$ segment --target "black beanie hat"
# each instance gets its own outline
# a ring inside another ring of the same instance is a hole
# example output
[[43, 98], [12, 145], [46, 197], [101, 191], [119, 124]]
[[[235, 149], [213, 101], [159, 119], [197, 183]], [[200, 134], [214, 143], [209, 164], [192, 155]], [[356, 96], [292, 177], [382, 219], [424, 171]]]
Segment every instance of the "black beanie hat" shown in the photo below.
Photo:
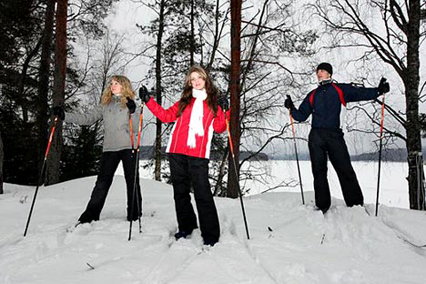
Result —
[[318, 72], [319, 69], [327, 71], [331, 76], [333, 73], [333, 69], [331, 65], [331, 64], [324, 62], [319, 64], [316, 70]]

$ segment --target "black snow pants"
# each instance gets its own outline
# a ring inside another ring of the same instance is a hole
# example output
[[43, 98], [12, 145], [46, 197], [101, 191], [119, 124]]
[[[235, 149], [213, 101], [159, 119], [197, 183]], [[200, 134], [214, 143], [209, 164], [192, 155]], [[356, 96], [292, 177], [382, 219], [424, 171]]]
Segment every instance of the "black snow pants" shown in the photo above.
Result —
[[213, 242], [214, 243], [219, 240], [220, 230], [218, 216], [208, 178], [208, 159], [192, 157], [179, 154], [168, 154], [169, 159], [172, 181], [174, 192], [175, 207], [179, 229], [181, 231], [192, 232], [193, 229], [197, 228], [197, 220], [191, 203], [190, 190], [192, 184], [198, 214], [201, 233], [205, 243]]
[[[137, 173], [136, 180], [136, 198], [133, 198], [133, 193], [136, 157], [129, 148], [121, 151], [105, 152], [102, 155], [100, 172], [99, 172], [95, 186], [92, 192], [90, 200], [85, 210], [82, 214], [79, 219], [80, 222], [85, 223], [99, 220], [101, 212], [106, 200], [107, 195], [113, 180], [114, 174], [121, 160], [123, 167], [127, 190], [127, 220], [137, 220], [142, 214], [142, 200], [139, 181], [139, 173]], [[132, 199], [133, 201], [133, 207], [132, 204]]]
[[312, 128], [309, 135], [309, 149], [314, 181], [315, 201], [317, 207], [325, 213], [329, 208], [331, 204], [331, 199], [329, 186], [327, 178], [327, 155], [337, 174], [341, 187], [346, 206], [363, 205], [363, 195], [354, 170], [351, 164], [350, 158], [346, 144], [343, 137], [343, 133], [341, 129], [326, 129]]

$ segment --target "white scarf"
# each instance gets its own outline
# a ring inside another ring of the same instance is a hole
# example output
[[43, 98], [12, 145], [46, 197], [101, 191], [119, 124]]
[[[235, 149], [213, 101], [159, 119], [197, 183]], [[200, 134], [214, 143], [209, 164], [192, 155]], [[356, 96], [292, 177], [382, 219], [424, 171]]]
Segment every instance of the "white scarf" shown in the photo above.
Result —
[[195, 99], [195, 101], [191, 113], [189, 126], [189, 130], [187, 144], [191, 148], [196, 148], [196, 135], [200, 136], [204, 136], [203, 119], [203, 101], [207, 98], [207, 94], [205, 90], [192, 89], [192, 95]]

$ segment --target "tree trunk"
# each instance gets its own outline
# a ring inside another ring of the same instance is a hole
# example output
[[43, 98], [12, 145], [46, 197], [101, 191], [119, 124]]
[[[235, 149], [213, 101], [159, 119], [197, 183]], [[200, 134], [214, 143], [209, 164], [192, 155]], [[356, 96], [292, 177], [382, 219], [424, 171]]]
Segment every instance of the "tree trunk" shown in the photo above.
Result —
[[[161, 81], [162, 77], [161, 72], [161, 56], [162, 56], [161, 52], [162, 40], [164, 29], [164, 20], [165, 2], [166, 1], [162, 0], [160, 4], [159, 23], [158, 33], [157, 38], [156, 63], [156, 100], [159, 105], [163, 104], [162, 103], [162, 94]], [[155, 168], [154, 172], [155, 180], [161, 181], [161, 173], [162, 151], [162, 123], [157, 117], [156, 122], [156, 129], [155, 152]]]
[[24, 122], [28, 122], [29, 118], [29, 104], [28, 100], [25, 96], [24, 92], [25, 88], [28, 69], [33, 58], [38, 54], [42, 41], [42, 39], [40, 39], [37, 43], [33, 50], [28, 54], [23, 63], [22, 68], [20, 79], [18, 83], [18, 97], [17, 101], [20, 105], [22, 109], [22, 113], [23, 119]]
[[3, 163], [4, 157], [3, 144], [1, 134], [0, 132], [0, 194], [2, 194], [4, 193], [3, 186]]
[[[240, 134], [239, 113], [240, 115], [240, 82], [241, 64], [240, 60], [241, 48], [241, 16], [242, 0], [231, 0], [231, 59], [230, 82], [230, 102], [231, 106], [230, 129], [232, 139], [233, 151], [229, 157], [228, 189], [227, 196], [233, 198], [237, 198], [239, 193], [239, 156]], [[235, 163], [231, 160], [235, 158]]]
[[[53, 106], [62, 106], [64, 102], [65, 82], [66, 75], [67, 43], [67, 6], [68, 0], [58, 0], [56, 16], [56, 26], [55, 49], [55, 68], [54, 75], [53, 98]], [[53, 139], [51, 152], [47, 161], [46, 176], [45, 184], [48, 185], [58, 183], [60, 179], [60, 162], [62, 146], [62, 121], [59, 121]]]
[[218, 0], [216, 0], [215, 22], [214, 37], [214, 38], [212, 46], [212, 50], [210, 58], [208, 63], [206, 67], [207, 70], [210, 70], [213, 65], [213, 64], [215, 57], [219, 44], [220, 38], [221, 38], [220, 34], [221, 34], [219, 27], [220, 7], [220, 1]]
[[40, 61], [39, 74], [38, 97], [37, 106], [38, 112], [36, 120], [38, 136], [38, 141], [37, 150], [38, 148], [37, 163], [38, 167], [41, 168], [48, 140], [47, 128], [48, 124], [48, 94], [50, 73], [51, 57], [51, 51], [53, 32], [55, 9], [55, 0], [49, 0], [47, 3], [45, 18], [45, 24], [42, 42], [42, 48]]
[[408, 163], [409, 167], [408, 172], [409, 198], [410, 202], [410, 209], [421, 209], [424, 204], [424, 195], [423, 178], [419, 170], [419, 166], [423, 167], [423, 165], [418, 165], [418, 161], [422, 161], [421, 156], [422, 151], [421, 136], [421, 125], [419, 119], [419, 83], [420, 79], [419, 72], [420, 61], [419, 56], [420, 16], [420, 0], [412, 0], [409, 2], [408, 17], [410, 20], [408, 24], [407, 39], [407, 62], [406, 75], [404, 79], [406, 96], [406, 111], [407, 121], [406, 125], [407, 141]]
[[222, 196], [224, 191], [223, 190], [223, 185], [222, 187], [223, 182], [224, 174], [225, 176], [225, 171], [226, 161], [229, 160], [229, 147], [224, 151], [220, 164], [219, 171], [217, 180], [213, 194], [215, 196]]

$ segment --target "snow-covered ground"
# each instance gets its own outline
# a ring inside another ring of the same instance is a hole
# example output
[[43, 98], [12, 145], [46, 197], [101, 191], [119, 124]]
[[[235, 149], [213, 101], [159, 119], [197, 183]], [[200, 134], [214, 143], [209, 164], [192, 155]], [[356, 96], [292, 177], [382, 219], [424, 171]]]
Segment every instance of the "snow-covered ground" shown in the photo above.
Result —
[[[129, 223], [125, 221], [125, 195], [124, 180], [119, 171], [115, 178], [99, 222], [82, 225], [68, 232], [86, 205], [96, 178], [89, 177], [40, 188], [27, 236], [22, 237], [34, 192], [34, 187], [5, 184], [5, 194], [0, 196], [0, 283], [56, 283], [133, 283], [186, 283], [316, 283], [323, 284], [336, 283], [353, 284], [426, 283], [426, 248], [418, 248], [407, 242], [419, 245], [426, 245], [426, 212], [404, 209], [408, 202], [406, 184], [404, 179], [405, 171], [403, 164], [385, 164], [382, 178], [384, 201], [380, 207], [379, 216], [374, 218], [374, 207], [377, 167], [372, 163], [354, 163], [366, 198], [368, 215], [363, 207], [347, 208], [339, 197], [340, 189], [331, 171], [330, 183], [335, 196], [331, 210], [325, 215], [313, 209], [313, 195], [308, 162], [302, 162], [306, 205], [302, 205], [298, 187], [278, 192], [272, 191], [262, 194], [252, 194], [244, 199], [250, 234], [250, 241], [246, 236], [239, 200], [216, 198], [221, 227], [221, 241], [212, 248], [204, 251], [199, 230], [195, 231], [190, 239], [174, 241], [172, 236], [176, 229], [176, 224], [171, 186], [145, 178], [141, 180], [143, 191], [143, 204], [142, 233], [138, 233], [138, 223], [133, 223], [132, 241], [128, 241]], [[272, 173], [281, 174], [280, 178], [293, 176], [297, 180], [296, 167], [286, 163], [270, 162]], [[258, 193], [264, 189], [257, 187]]]

